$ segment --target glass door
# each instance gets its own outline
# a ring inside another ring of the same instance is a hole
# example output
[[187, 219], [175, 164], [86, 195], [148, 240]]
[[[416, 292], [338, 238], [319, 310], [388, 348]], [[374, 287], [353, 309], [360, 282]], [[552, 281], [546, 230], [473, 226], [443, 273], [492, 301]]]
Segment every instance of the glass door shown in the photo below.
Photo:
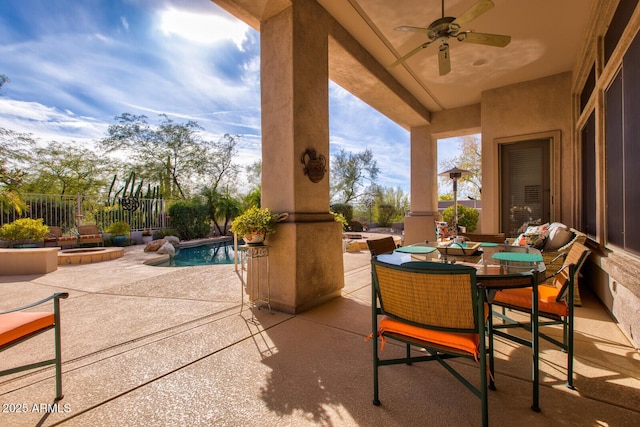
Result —
[[551, 214], [550, 167], [550, 139], [542, 139], [506, 144], [500, 144], [501, 207], [500, 228], [509, 237], [516, 237], [519, 229], [527, 224], [543, 224], [550, 221]]

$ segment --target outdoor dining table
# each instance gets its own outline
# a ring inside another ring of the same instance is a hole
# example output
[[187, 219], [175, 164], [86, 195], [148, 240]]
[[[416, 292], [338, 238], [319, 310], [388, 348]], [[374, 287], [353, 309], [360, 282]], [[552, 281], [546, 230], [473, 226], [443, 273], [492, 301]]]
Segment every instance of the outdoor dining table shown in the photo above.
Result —
[[[477, 272], [476, 276], [478, 282], [493, 277], [504, 275], [524, 274], [532, 271], [538, 274], [544, 274], [545, 266], [542, 257], [538, 251], [530, 252], [511, 252], [507, 246], [504, 251], [492, 253], [488, 260], [481, 257], [451, 257], [443, 256], [433, 247], [420, 244], [400, 247], [390, 254], [384, 254], [377, 257], [379, 261], [398, 265], [412, 261], [412, 254], [426, 254], [428, 261], [437, 262], [448, 262], [474, 266]], [[539, 334], [538, 311], [538, 291], [537, 286], [532, 286], [531, 336], [532, 360], [532, 383], [533, 387], [531, 408], [536, 412], [540, 412], [539, 401]], [[491, 301], [496, 292], [510, 287], [507, 281], [498, 286], [491, 284], [486, 285], [488, 301]], [[494, 249], [493, 245], [489, 245]]]

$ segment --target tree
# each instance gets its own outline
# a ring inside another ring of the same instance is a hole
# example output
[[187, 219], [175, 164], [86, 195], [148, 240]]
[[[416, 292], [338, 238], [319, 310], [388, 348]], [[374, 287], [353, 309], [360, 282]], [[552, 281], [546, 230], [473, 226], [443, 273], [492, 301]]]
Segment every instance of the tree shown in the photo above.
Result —
[[[220, 193], [212, 187], [205, 187], [200, 194], [204, 197], [208, 214], [216, 229], [220, 235], [225, 235], [226, 233], [229, 222], [231, 220], [242, 211], [240, 202], [228, 193]], [[223, 226], [220, 225], [220, 221], [223, 221]]]
[[126, 113], [116, 118], [118, 124], [110, 125], [107, 132], [108, 136], [100, 142], [101, 147], [108, 153], [119, 151], [123, 151], [130, 156], [131, 161], [145, 171], [147, 180], [154, 180], [160, 183], [164, 198], [178, 197], [183, 199], [187, 197], [190, 179], [204, 176], [209, 166], [208, 152], [199, 134], [201, 127], [194, 121], [176, 124], [164, 114], [160, 115], [161, 119], [159, 126], [153, 126], [148, 123], [145, 115], [139, 116]]
[[108, 169], [108, 162], [92, 150], [80, 147], [70, 143], [60, 143], [53, 141], [45, 147], [35, 148], [35, 159], [30, 167], [31, 175], [25, 187], [26, 192], [53, 194], [95, 194], [107, 184], [106, 174]]
[[[440, 165], [441, 170], [448, 170], [455, 167], [470, 171], [470, 175], [464, 176], [458, 180], [458, 196], [465, 194], [476, 199], [480, 199], [482, 186], [481, 157], [481, 150], [480, 141], [477, 135], [467, 135], [460, 138], [459, 147], [460, 155], [441, 162]], [[452, 183], [450, 178], [446, 177], [439, 177], [440, 188], [452, 188]]]
[[245, 168], [247, 177], [247, 179], [251, 185], [252, 182], [255, 185], [260, 185], [261, 181], [261, 172], [262, 164], [261, 159], [253, 163]]
[[20, 191], [28, 174], [22, 168], [28, 165], [31, 158], [30, 152], [36, 144], [35, 140], [30, 135], [20, 133], [10, 130], [4, 128], [0, 128], [0, 201], [5, 210], [14, 210], [20, 213], [27, 207], [21, 198]]
[[368, 195], [374, 194], [377, 190], [375, 183], [379, 173], [379, 169], [370, 149], [354, 154], [341, 149], [333, 158], [331, 169], [331, 179], [332, 199], [337, 203], [342, 203], [347, 204], [352, 203]]
[[409, 197], [403, 192], [401, 188], [382, 187], [376, 198], [375, 202], [377, 213], [377, 221], [380, 226], [391, 226], [393, 222], [403, 222], [405, 213], [409, 208]]
[[237, 154], [237, 136], [232, 136], [226, 133], [218, 142], [207, 142], [207, 153], [205, 166], [208, 185], [216, 190], [223, 184], [235, 186], [239, 170], [237, 165], [233, 163], [234, 158]]
[[[215, 224], [218, 231], [221, 235], [225, 235], [230, 221], [242, 212], [240, 202], [229, 194], [223, 194], [218, 200], [215, 219]], [[224, 221], [222, 228], [219, 225], [219, 221]]]

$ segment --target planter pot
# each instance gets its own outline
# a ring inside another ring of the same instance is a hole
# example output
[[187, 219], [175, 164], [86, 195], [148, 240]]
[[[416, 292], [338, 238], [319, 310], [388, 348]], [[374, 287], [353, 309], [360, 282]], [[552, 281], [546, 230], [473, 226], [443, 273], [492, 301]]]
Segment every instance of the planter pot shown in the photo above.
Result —
[[9, 248], [13, 247], [14, 248], [33, 248], [44, 247], [44, 241], [34, 240], [30, 239], [26, 239], [26, 240], [15, 241], [13, 242], [9, 242]]
[[142, 241], [145, 245], [146, 244], [152, 241], [153, 239], [153, 237], [151, 236], [142, 236]]
[[243, 235], [243, 239], [247, 245], [262, 245], [266, 237], [266, 232], [251, 232], [253, 233]]
[[112, 236], [111, 239], [112, 243], [116, 246], [121, 247], [125, 246], [125, 241], [126, 243], [127, 237], [125, 236]]
[[15, 248], [19, 249], [30, 248], [36, 248], [39, 246], [35, 243], [26, 243], [24, 244], [20, 244], [15, 246]]

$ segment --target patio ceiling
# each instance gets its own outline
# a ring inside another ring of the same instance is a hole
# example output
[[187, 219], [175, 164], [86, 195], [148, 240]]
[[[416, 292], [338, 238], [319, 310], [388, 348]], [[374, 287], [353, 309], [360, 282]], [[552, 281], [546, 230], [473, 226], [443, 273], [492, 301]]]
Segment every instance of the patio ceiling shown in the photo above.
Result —
[[[585, 43], [586, 31], [595, 0], [493, 0], [495, 6], [463, 26], [461, 30], [511, 36], [511, 42], [503, 48], [460, 42], [453, 37], [448, 40], [450, 46], [451, 72], [441, 77], [438, 70], [438, 42], [433, 43], [398, 66], [388, 69], [389, 73], [428, 110], [432, 112], [460, 107], [479, 103], [483, 91], [573, 70], [574, 65]], [[442, 0], [317, 0], [384, 69], [405, 54], [428, 40], [425, 34], [393, 30], [400, 25], [423, 27], [442, 17]], [[402, 118], [388, 97], [372, 95], [376, 87], [384, 94], [387, 84], [380, 83], [380, 72], [360, 73], [355, 79], [352, 73], [360, 68], [345, 66], [345, 52], [338, 49], [330, 49], [331, 78], [347, 90], [406, 127], [418, 124], [414, 118]], [[259, 22], [276, 13], [288, 4], [288, 0], [213, 0], [259, 30]], [[444, 0], [444, 16], [457, 17], [476, 4], [478, 0]]]
[[[584, 41], [585, 33], [594, 0], [493, 0], [495, 6], [461, 28], [483, 33], [511, 35], [511, 43], [503, 48], [460, 42], [450, 37], [451, 72], [443, 76], [438, 73], [438, 42], [433, 43], [398, 66], [392, 68], [388, 71], [425, 106], [431, 111], [455, 108], [480, 102], [481, 93], [486, 90], [572, 70]], [[317, 0], [343, 26], [384, 66], [388, 66], [405, 54], [428, 40], [425, 34], [393, 30], [400, 25], [425, 27], [442, 16], [442, 4], [440, 0], [405, 0], [392, 2], [385, 0]], [[475, 4], [478, 0], [444, 0], [445, 16], [457, 17]]]

